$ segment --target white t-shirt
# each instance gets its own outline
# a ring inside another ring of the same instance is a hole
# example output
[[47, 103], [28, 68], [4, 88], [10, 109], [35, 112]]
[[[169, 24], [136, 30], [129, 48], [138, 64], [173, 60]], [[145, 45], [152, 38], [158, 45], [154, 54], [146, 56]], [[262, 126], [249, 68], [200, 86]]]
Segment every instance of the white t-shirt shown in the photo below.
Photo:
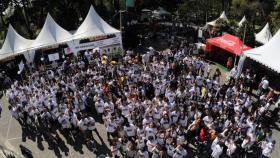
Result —
[[175, 151], [175, 147], [172, 145], [166, 145], [167, 153], [168, 155], [172, 157], [173, 156]]
[[171, 122], [168, 117], [167, 119], [162, 118], [160, 122], [164, 129], [170, 128], [169, 127], [171, 123]]
[[173, 158], [181, 158], [186, 157], [187, 153], [187, 152], [183, 147], [180, 151], [180, 149], [175, 149], [175, 151], [172, 157]]
[[268, 142], [264, 142], [262, 145], [262, 154], [267, 157], [270, 157], [272, 152], [274, 148], [274, 145], [270, 142], [266, 143]]
[[124, 125], [124, 130], [128, 137], [136, 136], [135, 135], [135, 126], [131, 124], [132, 125], [127, 126], [129, 127], [125, 126]]
[[96, 109], [99, 114], [104, 112], [104, 102], [102, 101], [97, 101], [95, 104]]
[[267, 88], [268, 90], [269, 82], [269, 81], [265, 79], [266, 80], [264, 80], [261, 82], [262, 88], [266, 90]]
[[137, 158], [149, 158], [149, 155], [147, 151], [143, 151], [139, 150], [137, 154]]
[[64, 128], [70, 128], [71, 126], [69, 119], [69, 116], [65, 115], [58, 117], [58, 121], [62, 126]]
[[152, 141], [148, 140], [146, 144], [148, 149], [148, 151], [152, 153], [154, 148], [157, 144], [157, 141], [155, 140], [150, 140]]
[[171, 117], [172, 123], [176, 123], [178, 121], [179, 117], [179, 116], [178, 112], [174, 111], [172, 111], [171, 114], [170, 119]]
[[197, 75], [196, 82], [198, 86], [202, 86], [203, 85], [203, 81], [202, 77], [198, 76]]
[[214, 158], [219, 158], [221, 155], [223, 151], [223, 148], [218, 144], [216, 144], [213, 149], [211, 156]]
[[120, 108], [122, 112], [123, 117], [124, 116], [128, 116], [130, 113], [130, 107], [127, 105], [124, 106], [123, 104]]
[[78, 123], [79, 128], [83, 131], [87, 130], [87, 124], [88, 120], [86, 119], [81, 119]]
[[108, 123], [106, 127], [107, 131], [107, 132], [111, 133], [115, 132], [116, 128], [117, 128], [117, 124], [113, 121], [108, 121]]
[[225, 144], [227, 146], [227, 150], [226, 153], [228, 156], [232, 156], [232, 155], [236, 150], [237, 147], [236, 146], [234, 143], [234, 142], [229, 141], [231, 142], [226, 141]]
[[184, 127], [187, 127], [188, 121], [188, 117], [186, 115], [184, 119], [182, 116], [179, 120], [180, 125]]
[[148, 127], [145, 128], [146, 134], [146, 138], [149, 138], [151, 135], [155, 140], [155, 138], [157, 131], [156, 129]]
[[94, 118], [90, 117], [88, 119], [88, 130], [93, 130], [97, 127], [95, 127], [95, 122]]
[[206, 80], [207, 86], [209, 89], [213, 89], [212, 88], [213, 85], [212, 80], [208, 79]]

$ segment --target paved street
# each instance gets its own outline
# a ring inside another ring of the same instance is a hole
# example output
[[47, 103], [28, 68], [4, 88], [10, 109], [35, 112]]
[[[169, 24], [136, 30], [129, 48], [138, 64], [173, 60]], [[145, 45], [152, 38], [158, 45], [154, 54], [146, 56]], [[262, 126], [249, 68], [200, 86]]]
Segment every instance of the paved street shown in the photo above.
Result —
[[[1, 100], [3, 107], [2, 117], [0, 119], [0, 142], [1, 146], [12, 150], [16, 153], [20, 153], [19, 145], [21, 144], [32, 151], [34, 158], [39, 158], [48, 157], [46, 158], [67, 157], [73, 158], [82, 157], [95, 157], [97, 156], [84, 145], [80, 145], [78, 140], [76, 140], [74, 145], [73, 142], [68, 142], [62, 134], [58, 132], [59, 138], [58, 143], [51, 144], [46, 141], [44, 137], [38, 136], [37, 134], [30, 131], [28, 132], [24, 129], [22, 129], [20, 125], [16, 120], [11, 117], [7, 108], [7, 101], [4, 96]], [[97, 123], [97, 128], [101, 136], [101, 139], [94, 133], [95, 140], [97, 141], [97, 148], [100, 154], [106, 155], [109, 151], [107, 139], [106, 130], [103, 125]], [[52, 145], [52, 149], [48, 148]], [[0, 157], [1, 158], [1, 153]]]

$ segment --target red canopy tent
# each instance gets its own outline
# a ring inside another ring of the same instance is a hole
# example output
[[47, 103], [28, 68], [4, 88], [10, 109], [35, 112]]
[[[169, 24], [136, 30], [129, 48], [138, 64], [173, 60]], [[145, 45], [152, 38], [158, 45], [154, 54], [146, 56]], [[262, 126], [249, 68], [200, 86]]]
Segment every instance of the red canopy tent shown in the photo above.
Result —
[[209, 52], [211, 51], [213, 46], [215, 46], [222, 49], [235, 55], [240, 56], [241, 52], [242, 46], [243, 45], [243, 51], [245, 51], [251, 49], [251, 48], [243, 44], [243, 43], [238, 37], [228, 34], [224, 34], [223, 36], [219, 37], [218, 37], [207, 39], [206, 46], [206, 51]]

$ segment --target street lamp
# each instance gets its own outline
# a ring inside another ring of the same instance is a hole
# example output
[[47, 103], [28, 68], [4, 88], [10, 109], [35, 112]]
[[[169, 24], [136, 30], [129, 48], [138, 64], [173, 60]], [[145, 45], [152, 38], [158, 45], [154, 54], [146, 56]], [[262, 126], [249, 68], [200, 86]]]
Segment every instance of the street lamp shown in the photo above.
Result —
[[20, 75], [22, 81], [23, 83], [23, 79], [21, 71], [18, 71], [17, 74]]
[[120, 15], [120, 30], [122, 33], [122, 13], [126, 12], [126, 10], [121, 10], [119, 11]]
[[43, 55], [41, 58], [42, 63], [43, 61], [44, 67], [44, 71], [46, 67]]

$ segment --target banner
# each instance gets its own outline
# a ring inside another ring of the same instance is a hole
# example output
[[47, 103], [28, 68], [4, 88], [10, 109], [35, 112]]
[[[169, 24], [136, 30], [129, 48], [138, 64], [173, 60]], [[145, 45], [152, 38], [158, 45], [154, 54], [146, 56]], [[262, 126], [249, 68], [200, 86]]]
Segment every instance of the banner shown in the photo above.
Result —
[[53, 53], [55, 54], [50, 54], [48, 55], [49, 61], [54, 61], [59, 60], [59, 53]]
[[[85, 43], [79, 44], [72, 48], [72, 49], [70, 48], [73, 53], [74, 53], [73, 50], [77, 51], [76, 52], [84, 50], [99, 48], [108, 47], [106, 46], [114, 45], [118, 45], [118, 44], [122, 46], [122, 40], [121, 35], [117, 34], [116, 33], [116, 37], [102, 40], [100, 40], [92, 42]], [[66, 51], [68, 51], [67, 49]]]

